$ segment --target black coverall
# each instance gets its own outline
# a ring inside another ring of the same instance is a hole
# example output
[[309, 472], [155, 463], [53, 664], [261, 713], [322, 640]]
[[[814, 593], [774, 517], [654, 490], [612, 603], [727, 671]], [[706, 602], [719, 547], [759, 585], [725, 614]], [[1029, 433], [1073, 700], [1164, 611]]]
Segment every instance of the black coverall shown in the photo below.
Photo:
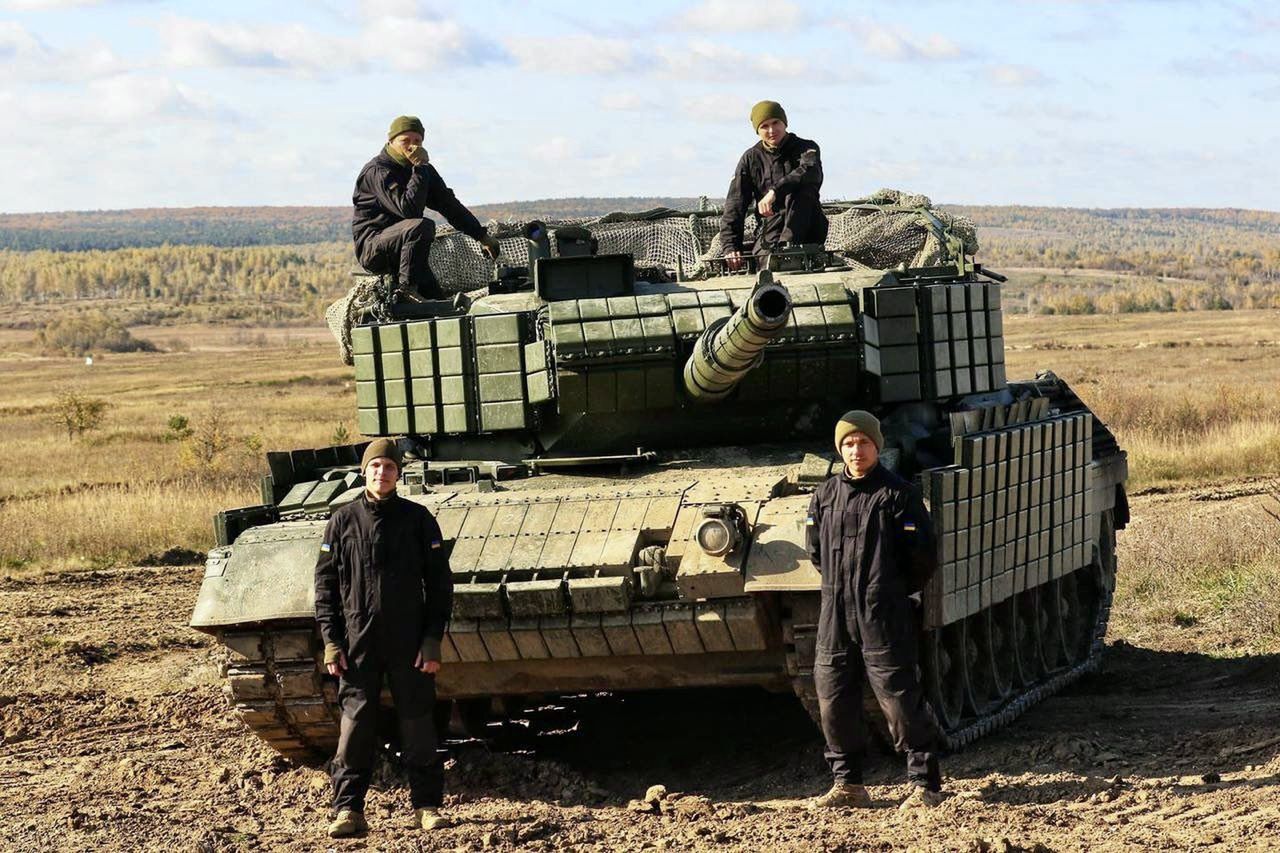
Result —
[[862, 686], [864, 672], [887, 720], [897, 750], [906, 753], [909, 781], [939, 791], [940, 771], [936, 753], [941, 733], [931, 708], [927, 705], [918, 673], [918, 614], [910, 595], [920, 590], [937, 566], [929, 520], [921, 499], [907, 482], [878, 464], [864, 478], [854, 479], [844, 472], [827, 480], [812, 496], [807, 521], [809, 558], [821, 571], [822, 581], [814, 676], [826, 746], [825, 756], [837, 781], [861, 784], [867, 732], [863, 717]]
[[476, 240], [484, 237], [486, 232], [475, 216], [459, 201], [432, 165], [406, 166], [397, 163], [384, 149], [366, 164], [358, 176], [353, 196], [353, 236], [357, 259], [366, 270], [376, 273], [397, 273], [399, 284], [429, 298], [443, 297], [440, 286], [429, 266], [429, 252], [435, 233], [435, 221], [424, 217], [424, 209], [429, 208], [442, 214], [453, 227]]
[[720, 234], [722, 250], [727, 253], [743, 250], [745, 217], [757, 210], [757, 204], [771, 189], [775, 191], [772, 216], [763, 217], [753, 249], [757, 256], [769, 253], [781, 243], [823, 243], [827, 239], [828, 223], [820, 205], [819, 192], [823, 178], [820, 158], [813, 166], [805, 166], [800, 159], [805, 150], [819, 150], [816, 143], [789, 133], [775, 151], [769, 151], [761, 141], [744, 152], [738, 163], [726, 197]]
[[394, 495], [378, 502], [365, 494], [334, 512], [326, 528], [315, 572], [315, 611], [324, 642], [343, 649], [348, 665], [338, 684], [342, 712], [339, 743], [332, 767], [335, 809], [363, 810], [376, 748], [378, 706], [384, 679], [389, 683], [399, 723], [402, 750], [414, 808], [441, 805], [443, 794], [443, 772], [437, 757], [437, 737], [433, 721], [435, 678], [412, 666], [421, 649], [426, 658], [440, 660], [440, 645], [451, 609], [452, 579], [438, 523], [425, 507]]

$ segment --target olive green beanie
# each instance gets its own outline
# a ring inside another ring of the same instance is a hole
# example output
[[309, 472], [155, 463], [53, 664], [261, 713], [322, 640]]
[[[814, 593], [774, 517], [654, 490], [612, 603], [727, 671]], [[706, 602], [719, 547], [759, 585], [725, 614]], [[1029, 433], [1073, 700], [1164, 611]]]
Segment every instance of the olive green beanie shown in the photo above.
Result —
[[751, 110], [750, 117], [753, 130], [757, 130], [764, 121], [771, 119], [779, 119], [784, 125], [788, 124], [786, 114], [782, 106], [777, 101], [764, 100], [755, 104]]
[[852, 410], [842, 415], [835, 427], [835, 445], [838, 452], [844, 438], [853, 432], [862, 432], [872, 439], [878, 451], [883, 450], [884, 440], [879, 420], [869, 412], [861, 410]]
[[417, 116], [412, 116], [402, 115], [394, 119], [390, 126], [388, 134], [388, 141], [392, 140], [398, 135], [405, 132], [414, 131], [420, 134], [424, 134], [424, 126]]
[[394, 441], [386, 438], [377, 438], [366, 447], [361, 460], [360, 470], [362, 475], [369, 463], [378, 458], [388, 458], [395, 462], [398, 469], [402, 464], [402, 454]]

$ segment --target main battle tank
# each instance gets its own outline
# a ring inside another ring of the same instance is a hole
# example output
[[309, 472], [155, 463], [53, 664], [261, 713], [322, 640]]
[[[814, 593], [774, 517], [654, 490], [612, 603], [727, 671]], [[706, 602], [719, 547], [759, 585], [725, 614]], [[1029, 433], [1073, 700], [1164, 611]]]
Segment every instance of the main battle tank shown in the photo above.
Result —
[[[1006, 380], [1000, 276], [974, 263], [962, 223], [898, 198], [828, 207], [833, 236], [825, 246], [791, 246], [735, 272], [716, 259], [714, 211], [617, 216], [556, 227], [540, 223], [500, 226], [504, 255], [528, 264], [485, 270], [478, 254], [450, 234], [437, 238], [432, 265], [454, 299], [397, 300], [393, 281], [365, 274], [335, 313], [345, 353], [354, 364], [358, 428], [364, 436], [396, 436], [406, 454], [400, 493], [432, 509], [444, 531], [456, 588], [437, 694], [469, 713], [581, 692], [748, 685], [795, 693], [816, 715], [812, 679], [820, 577], [806, 555], [804, 521], [810, 494], [835, 469], [831, 427], [843, 411], [866, 407], [881, 416], [886, 443], [881, 462], [921, 487], [933, 521], [939, 567], [920, 600], [922, 665], [927, 693], [953, 749], [1002, 724], [1098, 665], [1113, 591], [1116, 531], [1127, 523], [1126, 458], [1113, 436], [1062, 380], [1047, 372], [1025, 381]], [[238, 716], [285, 756], [302, 759], [330, 756], [339, 733], [335, 680], [324, 675], [313, 613], [313, 571], [325, 522], [333, 508], [360, 495], [360, 444], [269, 453], [261, 505], [221, 512], [191, 624], [225, 643], [227, 690]], [[851, 246], [843, 235], [859, 231], [916, 235], [886, 255], [884, 241]]]

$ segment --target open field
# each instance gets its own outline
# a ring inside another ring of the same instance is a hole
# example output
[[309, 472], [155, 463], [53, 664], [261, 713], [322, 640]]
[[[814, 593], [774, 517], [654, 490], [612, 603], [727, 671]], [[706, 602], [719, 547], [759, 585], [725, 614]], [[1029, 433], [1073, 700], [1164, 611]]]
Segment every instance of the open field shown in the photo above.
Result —
[[[0, 676], [0, 805], [8, 819], [4, 848], [307, 850], [327, 847], [393, 849], [920, 849], [925, 850], [1272, 849], [1279, 830], [1280, 743], [1274, 725], [1280, 713], [1280, 581], [1280, 471], [1280, 311], [1104, 317], [1007, 317], [1009, 376], [1027, 379], [1038, 368], [1054, 368], [1114, 429], [1131, 456], [1133, 521], [1118, 539], [1120, 569], [1105, 669], [945, 763], [950, 798], [933, 814], [902, 814], [892, 807], [905, 793], [896, 760], [877, 763], [868, 780], [877, 808], [858, 815], [808, 813], [802, 801], [828, 784], [818, 736], [792, 697], [741, 692], [593, 698], [575, 708], [572, 726], [541, 737], [509, 731], [493, 745], [454, 743], [446, 774], [454, 827], [428, 839], [407, 829], [404, 783], [388, 767], [370, 795], [370, 838], [335, 846], [321, 835], [328, 795], [323, 770], [284, 763], [233, 718], [220, 691], [220, 650], [185, 625], [203, 570], [199, 565], [136, 566], [137, 562], [196, 562], [211, 540], [209, 517], [218, 508], [256, 502], [262, 450], [326, 444], [340, 425], [354, 433], [350, 370], [339, 363], [326, 329], [135, 328], [140, 337], [181, 337], [186, 351], [108, 356], [87, 368], [81, 360], [35, 356], [21, 330], [0, 333]], [[73, 441], [53, 421], [58, 389], [68, 386], [111, 403], [102, 426]], [[661, 815], [636, 814], [625, 805], [657, 782], [680, 794]], [[211, 464], [193, 463], [190, 446], [222, 436]], [[169, 419], [187, 415], [193, 435], [179, 440]]]

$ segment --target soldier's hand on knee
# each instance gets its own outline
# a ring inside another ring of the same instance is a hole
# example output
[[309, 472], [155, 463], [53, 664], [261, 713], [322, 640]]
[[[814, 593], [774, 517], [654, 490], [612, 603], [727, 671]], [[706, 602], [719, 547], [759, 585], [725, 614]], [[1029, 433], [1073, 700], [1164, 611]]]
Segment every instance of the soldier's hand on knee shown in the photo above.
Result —
[[745, 264], [744, 258], [740, 252], [735, 251], [725, 255], [726, 266], [729, 270], [734, 271], [741, 270]]
[[760, 215], [765, 216], [772, 216], [774, 212], [773, 205], [776, 198], [775, 190], [770, 190], [764, 196], [757, 205], [757, 209]]

